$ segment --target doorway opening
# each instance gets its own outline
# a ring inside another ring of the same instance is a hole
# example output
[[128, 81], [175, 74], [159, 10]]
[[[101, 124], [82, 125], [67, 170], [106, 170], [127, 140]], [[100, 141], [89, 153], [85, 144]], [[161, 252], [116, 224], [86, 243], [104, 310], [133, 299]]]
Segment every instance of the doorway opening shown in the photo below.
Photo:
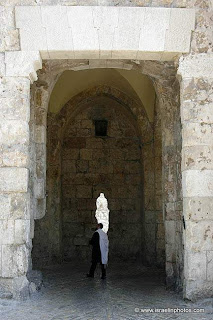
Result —
[[[76, 260], [85, 261], [90, 261], [91, 250], [88, 243], [95, 229], [96, 222], [95, 215], [97, 197], [102, 191], [107, 198], [110, 212], [109, 230], [108, 234], [110, 243], [109, 261], [135, 261], [142, 264], [164, 268], [165, 264], [165, 229], [166, 223], [164, 210], [167, 199], [163, 198], [165, 179], [162, 161], [164, 132], [162, 128], [162, 116], [161, 103], [152, 82], [149, 77], [135, 70], [107, 69], [66, 70], [67, 64], [51, 61], [47, 61], [45, 65], [45, 71], [39, 73], [39, 79], [32, 87], [32, 97], [35, 110], [35, 119], [39, 119], [42, 110], [46, 117], [47, 128], [43, 126], [47, 135], [47, 148], [46, 157], [40, 157], [36, 162], [46, 173], [46, 205], [41, 206], [44, 201], [38, 197], [36, 210], [42, 210], [46, 207], [46, 213], [42, 218], [35, 221], [35, 231], [32, 255], [33, 268], [41, 268], [48, 265]], [[168, 240], [167, 247], [172, 250], [176, 250], [173, 244], [176, 240], [172, 238]], [[167, 266], [175, 266], [175, 261], [168, 261]], [[172, 273], [171, 280], [176, 277]]]

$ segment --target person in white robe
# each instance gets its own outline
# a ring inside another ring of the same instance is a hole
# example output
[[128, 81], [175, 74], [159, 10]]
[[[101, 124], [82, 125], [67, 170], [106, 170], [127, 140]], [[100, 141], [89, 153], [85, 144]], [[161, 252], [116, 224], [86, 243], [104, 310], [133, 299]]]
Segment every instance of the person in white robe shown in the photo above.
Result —
[[108, 261], [109, 242], [107, 234], [101, 229], [103, 229], [103, 225], [104, 224], [100, 223], [97, 225], [97, 229], [93, 235], [92, 240], [91, 238], [90, 243], [93, 247], [92, 252], [92, 264], [89, 272], [86, 277], [90, 277], [93, 278], [97, 264], [100, 263], [102, 272], [102, 276], [101, 279], [105, 279], [106, 277], [106, 268]]

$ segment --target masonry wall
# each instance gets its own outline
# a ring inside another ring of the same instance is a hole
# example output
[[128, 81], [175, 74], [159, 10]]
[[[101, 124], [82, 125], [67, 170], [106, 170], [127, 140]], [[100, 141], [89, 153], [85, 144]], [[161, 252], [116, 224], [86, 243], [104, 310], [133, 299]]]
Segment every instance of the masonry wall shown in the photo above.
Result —
[[[182, 168], [184, 205], [183, 215], [186, 221], [187, 232], [183, 231], [184, 237], [185, 260], [184, 286], [185, 296], [190, 299], [204, 295], [208, 296], [212, 295], [212, 248], [211, 237], [212, 231], [211, 200], [213, 195], [212, 190], [212, 185], [209, 180], [212, 174], [212, 133], [211, 129], [212, 121], [211, 113], [212, 101], [208, 99], [207, 104], [202, 97], [206, 94], [211, 96], [213, 75], [210, 71], [212, 63], [212, 2], [207, 0], [189, 1], [182, 0], [172, 1], [121, 1], [117, 2], [111, 1], [85, 1], [40, 1], [39, 4], [86, 5], [111, 5], [168, 7], [177, 8], [196, 8], [196, 26], [192, 36], [190, 53], [185, 58], [181, 57], [179, 69], [181, 88], [181, 104], [183, 131], [183, 146], [182, 151], [183, 157]], [[0, 14], [3, 22], [0, 27], [1, 31], [0, 53], [1, 97], [1, 102], [4, 107], [4, 111], [1, 118], [1, 136], [2, 140], [1, 159], [1, 207], [1, 226], [2, 233], [1, 241], [2, 267], [0, 271], [1, 279], [1, 285], [19, 296], [20, 290], [28, 288], [28, 282], [26, 278], [26, 273], [31, 267], [30, 259], [31, 241], [33, 237], [33, 218], [37, 216], [37, 211], [33, 205], [34, 197], [29, 201], [32, 186], [28, 183], [32, 170], [30, 159], [34, 150], [31, 143], [29, 144], [29, 120], [26, 116], [29, 112], [30, 107], [29, 102], [31, 71], [35, 74], [36, 68], [31, 66], [32, 60], [27, 61], [27, 69], [23, 68], [26, 57], [13, 63], [9, 63], [13, 71], [9, 76], [5, 69], [5, 52], [20, 50], [19, 31], [15, 25], [14, 10], [15, 5], [36, 5], [35, 1], [15, 0], [1, 0]], [[15, 151], [16, 156], [8, 157], [15, 150], [20, 150], [24, 160]], [[16, 110], [27, 110], [22, 114], [17, 115]], [[166, 225], [166, 234], [170, 239], [169, 229]], [[194, 242], [200, 244], [200, 248], [192, 246]], [[170, 276], [171, 268], [167, 268], [167, 275]], [[201, 193], [199, 187], [202, 183], [204, 187]], [[195, 226], [199, 226], [202, 232], [198, 232]], [[202, 233], [211, 235], [204, 238]], [[21, 65], [21, 68], [16, 69], [17, 65]], [[40, 211], [45, 212], [45, 207]], [[175, 266], [176, 262], [169, 266]], [[182, 232], [180, 227], [179, 236]], [[22, 185], [18, 182], [22, 180]], [[23, 136], [25, 140], [23, 145]]]
[[[64, 135], [62, 151], [62, 203], [63, 235], [63, 248], [65, 260], [78, 257], [89, 258], [90, 252], [88, 245], [89, 240], [95, 228], [96, 222], [94, 216], [96, 208], [96, 199], [102, 191], [108, 200], [110, 212], [110, 227], [109, 231], [110, 247], [110, 258], [114, 260], [116, 259], [136, 259], [141, 256], [142, 209], [142, 197], [143, 193], [141, 172], [142, 173], [140, 140], [134, 127], [131, 121], [123, 111], [121, 105], [111, 99], [105, 98], [99, 98], [90, 102], [85, 105], [85, 110], [81, 112], [68, 124]], [[107, 137], [102, 137], [95, 136], [95, 129], [94, 120], [108, 120]]]

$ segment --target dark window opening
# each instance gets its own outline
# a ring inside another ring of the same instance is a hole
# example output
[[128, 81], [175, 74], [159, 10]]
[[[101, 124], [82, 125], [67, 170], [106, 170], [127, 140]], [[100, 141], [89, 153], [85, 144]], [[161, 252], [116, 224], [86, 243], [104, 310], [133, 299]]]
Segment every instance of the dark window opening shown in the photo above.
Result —
[[98, 136], [107, 136], [107, 131], [108, 121], [106, 120], [95, 120], [95, 135]]

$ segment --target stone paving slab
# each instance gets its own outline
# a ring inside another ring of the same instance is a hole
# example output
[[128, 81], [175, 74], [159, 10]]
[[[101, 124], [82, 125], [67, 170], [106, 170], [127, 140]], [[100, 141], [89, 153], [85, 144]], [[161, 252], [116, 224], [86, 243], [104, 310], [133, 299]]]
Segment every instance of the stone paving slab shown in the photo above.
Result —
[[[164, 277], [163, 272], [157, 269], [144, 267], [137, 264], [116, 263], [112, 264], [108, 267], [106, 280], [100, 280], [100, 271], [98, 268], [94, 279], [86, 278], [85, 275], [88, 270], [88, 266], [84, 264], [72, 263], [47, 268], [43, 271], [44, 285], [41, 291], [31, 297], [31, 299], [24, 301], [17, 301], [2, 299], [0, 301], [0, 320], [104, 320], [130, 320], [155, 319], [159, 320], [163, 319], [190, 320], [208, 320], [213, 319], [213, 315], [212, 300], [210, 300], [194, 304], [190, 302], [183, 301], [180, 294], [165, 290]], [[205, 308], [205, 313], [168, 313], [140, 312], [146, 308]]]

